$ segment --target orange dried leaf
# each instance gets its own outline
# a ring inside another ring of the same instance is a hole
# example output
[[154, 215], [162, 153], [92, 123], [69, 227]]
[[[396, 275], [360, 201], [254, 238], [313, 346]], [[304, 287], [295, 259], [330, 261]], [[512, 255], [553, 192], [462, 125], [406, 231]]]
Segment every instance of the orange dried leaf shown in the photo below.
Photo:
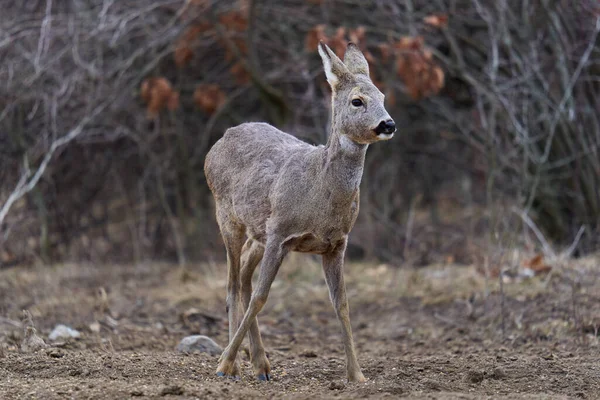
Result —
[[523, 266], [529, 269], [535, 273], [535, 275], [545, 274], [552, 270], [552, 266], [546, 264], [544, 258], [543, 254], [537, 254], [537, 255], [528, 260], [523, 261]]
[[444, 84], [444, 74], [442, 69], [434, 63], [432, 52], [424, 47], [424, 39], [420, 37], [403, 37], [392, 45], [397, 50], [396, 69], [396, 73], [402, 80], [406, 86], [406, 90], [410, 97], [416, 100], [439, 93]]
[[181, 46], [178, 45], [175, 50], [174, 55], [175, 62], [177, 66], [181, 68], [189, 63], [193, 57], [193, 53], [189, 46], [185, 45], [181, 45]]
[[443, 70], [438, 66], [433, 67], [433, 72], [435, 85], [438, 91], [442, 89], [444, 85], [445, 76]]
[[147, 112], [149, 117], [154, 117], [165, 108], [172, 110], [177, 109], [179, 102], [179, 94], [173, 90], [168, 80], [162, 77], [158, 77], [156, 78], [148, 78], [142, 82], [140, 93], [143, 101], [147, 104]]
[[530, 259], [525, 261], [524, 264], [527, 268], [528, 267], [532, 269], [535, 268], [535, 267], [543, 264], [544, 260], [544, 258], [542, 254], [537, 254], [537, 255]]
[[216, 84], [203, 84], [197, 86], [195, 90], [193, 95], [194, 101], [198, 107], [206, 113], [210, 115], [214, 113], [218, 109], [222, 106], [226, 99], [226, 96], [222, 89]]
[[423, 18], [423, 22], [428, 25], [438, 28], [442, 28], [447, 26], [448, 22], [448, 15], [443, 14], [439, 14], [437, 15], [431, 15]]
[[241, 62], [239, 62], [235, 64], [230, 68], [230, 73], [233, 75], [235, 79], [237, 84], [242, 85], [248, 83], [250, 80], [250, 76], [248, 72]]

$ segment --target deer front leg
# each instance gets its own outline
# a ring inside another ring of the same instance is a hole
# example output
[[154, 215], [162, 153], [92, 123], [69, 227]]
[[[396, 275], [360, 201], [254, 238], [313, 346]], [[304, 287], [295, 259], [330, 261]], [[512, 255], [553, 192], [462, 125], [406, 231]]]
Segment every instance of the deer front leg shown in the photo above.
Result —
[[343, 274], [343, 262], [346, 246], [346, 240], [341, 244], [331, 252], [323, 255], [323, 266], [325, 278], [328, 286], [331, 300], [342, 329], [343, 343], [346, 355], [347, 379], [352, 382], [365, 382], [366, 379], [362, 373], [357, 360], [355, 350], [349, 315], [349, 310]]
[[[252, 291], [252, 276], [256, 267], [263, 257], [264, 249], [259, 243], [249, 238], [242, 252], [242, 268], [241, 272], [242, 282], [242, 297], [245, 309], [249, 307]], [[270, 364], [266, 356], [259, 329], [257, 318], [254, 318], [254, 320], [250, 325], [248, 336], [250, 344], [250, 356], [254, 374], [260, 381], [270, 380]]]
[[[227, 275], [227, 295], [226, 306], [229, 324], [229, 341], [231, 341], [236, 331], [242, 315], [241, 298], [240, 259], [244, 238], [244, 231], [243, 227], [234, 224], [221, 214], [219, 220], [222, 237], [226, 247], [228, 272]], [[234, 359], [232, 364], [220, 372], [225, 375], [237, 378], [241, 376], [239, 364]]]
[[217, 375], [222, 376], [232, 369], [235, 364], [236, 356], [243, 339], [250, 327], [256, 320], [257, 315], [266, 303], [271, 285], [276, 275], [287, 250], [283, 245], [283, 240], [278, 237], [269, 237], [265, 246], [265, 250], [260, 269], [258, 282], [249, 302], [248, 307], [236, 333], [228, 345], [223, 351], [219, 360], [219, 365], [217, 369]]

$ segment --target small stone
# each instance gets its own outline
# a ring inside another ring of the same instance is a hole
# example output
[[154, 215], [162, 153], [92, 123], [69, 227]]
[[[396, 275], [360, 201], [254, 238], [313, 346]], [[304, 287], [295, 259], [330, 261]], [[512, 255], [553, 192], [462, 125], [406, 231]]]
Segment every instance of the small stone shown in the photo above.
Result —
[[59, 324], [53, 330], [49, 335], [48, 338], [52, 341], [71, 339], [76, 339], [81, 336], [80, 332], [65, 325]]
[[53, 358], [61, 358], [65, 356], [65, 352], [63, 350], [55, 348], [51, 348], [47, 350], [47, 355]]
[[308, 358], [316, 358], [317, 356], [317, 354], [312, 350], [306, 350], [301, 353], [300, 352], [300, 356]]
[[89, 328], [91, 332], [95, 333], [99, 333], [101, 329], [101, 326], [99, 322], [97, 321], [95, 321], [89, 325]]
[[197, 353], [207, 353], [213, 356], [219, 355], [222, 353], [222, 349], [215, 341], [208, 337], [203, 335], [194, 335], [183, 338], [176, 348], [177, 351], [188, 354]]
[[422, 383], [426, 388], [431, 390], [434, 391], [441, 391], [443, 388], [441, 384], [437, 381], [432, 379], [424, 379], [422, 382]]
[[131, 396], [136, 397], [144, 396], [144, 393], [140, 390], [132, 390], [130, 393]]
[[491, 373], [490, 376], [492, 379], [502, 379], [506, 377], [506, 373], [503, 369], [499, 367], [495, 367]]
[[345, 388], [345, 384], [343, 382], [337, 381], [331, 381], [328, 387], [329, 387], [330, 390], [342, 390]]
[[183, 395], [184, 391], [182, 390], [184, 389], [177, 385], [168, 385], [170, 386], [166, 386], [161, 389], [160, 394], [161, 396], [172, 395]]
[[479, 371], [470, 371], [466, 374], [465, 379], [467, 382], [477, 384], [482, 382], [483, 381], [485, 376], [483, 372]]

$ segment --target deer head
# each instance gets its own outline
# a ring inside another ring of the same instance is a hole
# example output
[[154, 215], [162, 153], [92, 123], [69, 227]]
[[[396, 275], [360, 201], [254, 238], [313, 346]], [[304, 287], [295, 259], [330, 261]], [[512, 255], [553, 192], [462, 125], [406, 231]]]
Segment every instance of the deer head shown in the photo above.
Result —
[[343, 63], [328, 46], [321, 42], [318, 49], [323, 62], [325, 73], [332, 90], [332, 135], [341, 135], [358, 144], [368, 144], [383, 140], [391, 139], [397, 127], [384, 107], [384, 96], [377, 88], [370, 79], [368, 62], [355, 44], [349, 42], [344, 58]]

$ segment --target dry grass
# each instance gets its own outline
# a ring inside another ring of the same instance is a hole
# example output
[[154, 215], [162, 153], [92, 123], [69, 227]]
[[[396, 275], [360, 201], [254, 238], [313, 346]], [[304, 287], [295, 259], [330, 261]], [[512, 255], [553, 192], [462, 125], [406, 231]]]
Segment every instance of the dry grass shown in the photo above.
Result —
[[[270, 386], [253, 386], [251, 377], [221, 393], [224, 384], [213, 376], [216, 360], [209, 357], [185, 358], [173, 350], [183, 336], [200, 333], [213, 337], [219, 344], [227, 343], [226, 292], [226, 269], [224, 265], [196, 264], [183, 268], [166, 264], [116, 265], [67, 264], [51, 267], [20, 268], [0, 271], [0, 373], [7, 373], [11, 383], [0, 382], [0, 388], [50, 398], [47, 377], [52, 376], [51, 388], [70, 391], [93, 379], [97, 398], [121, 398], [137, 392], [159, 395], [164, 387], [177, 383], [187, 393], [213, 397], [209, 391], [224, 397], [247, 394], [258, 398], [291, 395], [298, 390], [313, 398], [331, 395], [330, 387], [343, 376], [343, 361], [339, 325], [330, 304], [318, 257], [294, 254], [286, 260], [272, 288], [267, 305], [259, 317], [263, 339], [279, 379]], [[400, 268], [386, 264], [347, 263], [346, 280], [358, 353], [366, 375], [373, 379], [368, 387], [340, 386], [344, 397], [353, 398], [406, 393], [412, 397], [430, 393], [450, 393], [437, 398], [455, 398], [450, 392], [488, 395], [518, 391], [544, 398], [562, 394], [577, 395], [576, 385], [584, 395], [600, 388], [594, 382], [600, 372], [588, 367], [594, 363], [592, 356], [600, 347], [597, 327], [600, 321], [600, 288], [595, 257], [570, 262], [551, 276], [506, 280], [502, 299], [498, 279], [485, 279], [476, 266], [434, 265], [423, 268]], [[22, 354], [23, 328], [19, 321], [23, 309], [30, 310], [39, 335], [43, 340], [58, 322], [80, 330], [82, 338], [38, 354]], [[499, 363], [508, 369], [508, 376], [500, 380], [487, 378], [477, 386], [464, 382], [471, 370], [492, 372]], [[247, 355], [241, 354], [245, 372], [251, 371]], [[550, 380], [531, 374], [541, 368]], [[581, 282], [575, 286], [569, 284], [575, 275]], [[571, 371], [565, 379], [557, 369]], [[118, 369], [104, 368], [105, 363], [118, 365]]]

